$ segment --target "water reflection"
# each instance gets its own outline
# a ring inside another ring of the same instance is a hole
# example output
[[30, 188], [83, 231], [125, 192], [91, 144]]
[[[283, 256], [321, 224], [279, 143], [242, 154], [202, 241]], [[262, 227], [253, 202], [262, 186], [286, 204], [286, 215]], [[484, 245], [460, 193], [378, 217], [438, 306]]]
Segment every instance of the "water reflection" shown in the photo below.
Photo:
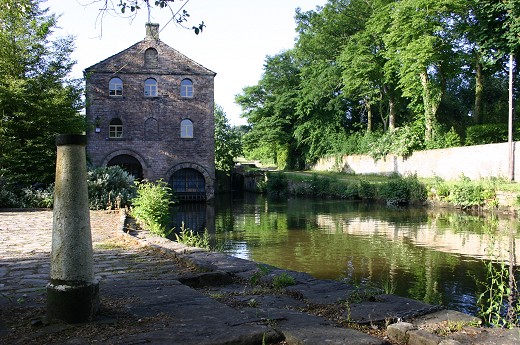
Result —
[[292, 270], [307, 272], [318, 278], [335, 279], [344, 279], [356, 284], [369, 282], [397, 294], [471, 313], [476, 314], [477, 280], [485, 281], [485, 268], [482, 259], [497, 259], [518, 264], [520, 246], [519, 223], [515, 220], [473, 216], [462, 213], [443, 210], [407, 209], [390, 209], [379, 205], [340, 201], [303, 199], [269, 200], [262, 196], [250, 194], [238, 198], [231, 195], [220, 196], [212, 205], [196, 204], [184, 205], [184, 210], [177, 209], [172, 215], [172, 224], [179, 226], [183, 220], [192, 230], [203, 231], [206, 227], [213, 236], [216, 245], [232, 255]]

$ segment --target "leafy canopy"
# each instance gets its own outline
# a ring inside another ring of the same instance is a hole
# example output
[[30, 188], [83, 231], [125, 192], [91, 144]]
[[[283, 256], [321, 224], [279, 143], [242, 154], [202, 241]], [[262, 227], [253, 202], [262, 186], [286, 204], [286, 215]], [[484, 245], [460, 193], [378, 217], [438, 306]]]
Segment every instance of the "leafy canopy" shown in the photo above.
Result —
[[80, 133], [85, 130], [84, 119], [77, 113], [82, 107], [81, 95], [82, 89], [78, 80], [73, 80], [66, 78], [74, 63], [70, 57], [73, 47], [73, 41], [71, 37], [58, 38], [51, 41], [50, 36], [57, 23], [56, 15], [48, 15], [46, 10], [40, 9], [40, 0], [5, 0], [0, 3], [0, 76], [0, 163], [0, 179], [27, 185], [38, 182], [49, 183], [54, 180], [56, 153], [54, 141], [57, 134], [70, 133]]

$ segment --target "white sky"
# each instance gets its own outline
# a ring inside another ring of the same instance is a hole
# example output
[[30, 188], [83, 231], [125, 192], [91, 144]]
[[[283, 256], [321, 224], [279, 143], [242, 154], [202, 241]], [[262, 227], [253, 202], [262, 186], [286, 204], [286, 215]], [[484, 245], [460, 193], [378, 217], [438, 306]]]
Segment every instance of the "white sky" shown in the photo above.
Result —
[[[167, 9], [153, 9], [151, 22], [160, 23], [160, 40], [207, 68], [217, 73], [215, 81], [215, 103], [223, 107], [232, 125], [245, 124], [245, 119], [240, 118], [240, 108], [234, 102], [234, 96], [242, 92], [243, 87], [257, 84], [262, 74], [266, 55], [274, 55], [284, 50], [292, 48], [296, 37], [294, 16], [297, 6], [305, 11], [314, 9], [325, 4], [327, 0], [186, 0], [173, 2], [176, 10], [186, 2], [185, 8], [190, 15], [189, 27], [204, 21], [206, 26], [201, 34], [195, 35], [192, 30], [186, 30], [171, 22], [166, 25], [172, 13]], [[61, 36], [69, 34], [75, 36], [76, 49], [72, 56], [77, 63], [73, 71], [73, 77], [82, 78], [84, 69], [108, 57], [125, 49], [144, 38], [148, 13], [146, 9], [140, 9], [138, 16], [132, 23], [128, 19], [107, 15], [101, 23], [98, 19], [100, 4], [90, 0], [47, 0], [41, 7], [50, 7], [50, 12], [61, 15], [56, 33]], [[120, 0], [111, 0], [116, 4]]]

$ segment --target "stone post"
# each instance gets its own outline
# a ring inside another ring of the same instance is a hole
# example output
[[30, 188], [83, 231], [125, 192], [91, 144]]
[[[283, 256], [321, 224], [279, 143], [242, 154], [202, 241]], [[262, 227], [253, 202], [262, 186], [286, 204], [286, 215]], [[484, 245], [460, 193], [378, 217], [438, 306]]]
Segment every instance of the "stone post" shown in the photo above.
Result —
[[66, 135], [56, 136], [57, 154], [53, 217], [51, 264], [50, 282], [47, 286], [47, 318], [56, 319], [71, 323], [75, 323], [91, 321], [96, 314], [99, 304], [99, 284], [95, 280], [93, 270], [93, 255], [88, 198], [86, 164], [86, 135]]

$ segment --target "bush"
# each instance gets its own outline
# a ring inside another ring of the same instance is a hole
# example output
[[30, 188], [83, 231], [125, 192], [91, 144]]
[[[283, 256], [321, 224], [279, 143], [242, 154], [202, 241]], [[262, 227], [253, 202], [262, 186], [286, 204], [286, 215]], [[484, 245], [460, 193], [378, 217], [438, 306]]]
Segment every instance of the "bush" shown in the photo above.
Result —
[[131, 199], [137, 194], [133, 177], [119, 166], [112, 166], [110, 167], [101, 167], [88, 171], [87, 176], [90, 209], [97, 210], [104, 209], [108, 210], [111, 209], [122, 208], [129, 205]]
[[2, 180], [0, 180], [0, 207], [13, 208], [52, 208], [53, 204], [54, 188], [54, 184], [47, 186], [43, 184], [37, 184], [27, 187], [23, 187], [11, 184], [9, 184]]
[[54, 184], [52, 184], [47, 187], [40, 186], [40, 187], [37, 186], [29, 188], [22, 188], [22, 201], [23, 207], [32, 208], [52, 208], [54, 199]]
[[455, 205], [464, 208], [484, 205], [486, 196], [484, 192], [485, 190], [481, 184], [473, 182], [467, 177], [461, 176], [460, 181], [453, 185], [449, 196], [448, 201]]
[[[494, 143], [507, 142], [508, 140], [508, 124], [483, 124], [471, 126], [466, 129], [466, 137], [465, 144], [469, 146], [470, 145], [478, 145]], [[515, 130], [513, 134], [515, 141], [520, 139]]]
[[267, 180], [265, 188], [268, 195], [276, 197], [282, 197], [288, 194], [288, 183], [284, 174], [282, 173], [271, 173], [267, 175]]
[[411, 203], [417, 203], [425, 201], [427, 197], [426, 187], [421, 183], [420, 183], [415, 175], [408, 176], [403, 178], [395, 173], [387, 182], [381, 185], [379, 190], [382, 198], [390, 205], [399, 205]]
[[170, 205], [173, 203], [172, 198], [173, 194], [171, 189], [164, 181], [160, 180], [155, 183], [146, 181], [137, 184], [137, 197], [132, 200], [132, 204], [131, 215], [148, 230], [153, 234], [165, 237], [171, 233], [172, 229], [167, 229], [166, 226], [168, 222], [169, 212]]

